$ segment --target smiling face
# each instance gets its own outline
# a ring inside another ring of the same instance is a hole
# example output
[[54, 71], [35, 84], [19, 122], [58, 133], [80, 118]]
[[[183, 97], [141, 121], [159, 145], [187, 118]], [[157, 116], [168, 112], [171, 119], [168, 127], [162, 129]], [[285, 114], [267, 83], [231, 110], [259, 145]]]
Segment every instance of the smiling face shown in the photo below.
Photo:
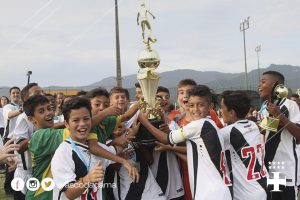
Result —
[[106, 98], [108, 97], [101, 95], [103, 96], [97, 96], [91, 99], [90, 100], [92, 108], [92, 115], [94, 116], [98, 111], [102, 111], [107, 108], [109, 107], [109, 98]]
[[127, 107], [127, 101], [128, 103], [125, 93], [113, 93], [110, 97], [110, 105], [112, 106], [116, 106], [122, 110], [123, 111], [125, 111]]
[[1, 97], [1, 102], [0, 103], [1, 105], [0, 106], [4, 107], [7, 103], [8, 105], [8, 99], [4, 96]]
[[34, 116], [28, 116], [28, 118], [38, 129], [47, 128], [52, 128], [54, 124], [53, 117], [54, 119], [54, 112], [52, 108], [51, 107], [50, 103], [45, 103], [37, 106], [34, 111]]
[[167, 112], [170, 106], [170, 97], [169, 93], [165, 92], [158, 92], [156, 95], [156, 97], [160, 99], [161, 101], [161, 108], [166, 112]]
[[261, 100], [269, 100], [271, 96], [272, 90], [273, 87], [276, 82], [276, 80], [274, 76], [267, 74], [263, 75], [262, 75], [260, 80], [259, 83], [258, 89]]
[[213, 104], [208, 102], [207, 98], [205, 97], [194, 96], [190, 96], [188, 100], [189, 110], [189, 112], [193, 120], [197, 120], [203, 118], [204, 118], [210, 114], [210, 110], [212, 109]]
[[72, 109], [69, 115], [69, 120], [67, 121], [65, 121], [65, 125], [70, 132], [71, 136], [71, 137], [73, 140], [84, 144], [88, 135], [90, 132], [92, 124], [91, 119], [91, 117], [88, 109], [84, 107], [77, 109]]
[[178, 89], [178, 95], [177, 100], [180, 107], [183, 112], [187, 112], [189, 110], [188, 97], [188, 91], [192, 89], [195, 86], [190, 85], [186, 85], [184, 86], [183, 86], [179, 88]]
[[11, 93], [10, 94], [11, 101], [15, 103], [19, 103], [20, 99], [20, 90], [16, 89], [12, 89]]

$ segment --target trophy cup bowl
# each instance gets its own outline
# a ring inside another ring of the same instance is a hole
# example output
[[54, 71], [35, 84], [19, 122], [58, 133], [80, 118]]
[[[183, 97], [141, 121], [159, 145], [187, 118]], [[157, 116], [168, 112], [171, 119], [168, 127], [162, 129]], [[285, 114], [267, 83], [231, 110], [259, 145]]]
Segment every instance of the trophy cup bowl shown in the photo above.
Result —
[[159, 55], [156, 51], [152, 49], [147, 48], [141, 52], [138, 58], [138, 63], [141, 69], [146, 69], [144, 70], [150, 71], [154, 70], [158, 67], [160, 63], [160, 59]]
[[[286, 98], [288, 95], [288, 88], [286, 87], [282, 84], [275, 83], [275, 84], [272, 91], [272, 103], [276, 103], [278, 106], [282, 99]], [[259, 123], [259, 127], [263, 129], [263, 130], [267, 130], [273, 132], [277, 132], [279, 124], [279, 119], [274, 118], [269, 116], [267, 116]]]

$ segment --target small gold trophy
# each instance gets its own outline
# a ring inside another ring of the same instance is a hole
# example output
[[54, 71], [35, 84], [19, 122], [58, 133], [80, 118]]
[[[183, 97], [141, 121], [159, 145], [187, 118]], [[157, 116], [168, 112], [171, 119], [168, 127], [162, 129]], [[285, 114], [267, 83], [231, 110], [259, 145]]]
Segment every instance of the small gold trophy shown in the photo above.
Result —
[[[275, 83], [272, 92], [272, 97], [271, 99], [274, 104], [279, 105], [282, 100], [288, 96], [288, 89], [282, 84]], [[260, 127], [265, 130], [273, 132], [277, 132], [279, 124], [279, 119], [274, 118], [270, 116], [265, 116], [261, 122], [259, 124]]]
[[[159, 82], [160, 76], [153, 71], [159, 66], [160, 62], [160, 57], [158, 53], [150, 46], [157, 41], [152, 35], [152, 31], [151, 26], [148, 20], [148, 14], [150, 14], [155, 20], [155, 16], [147, 9], [144, 0], [141, 4], [141, 8], [137, 16], [137, 24], [141, 25], [143, 42], [145, 46], [144, 50], [140, 52], [138, 59], [138, 64], [140, 68], [137, 79], [140, 84], [143, 94], [144, 99], [141, 100], [141, 104], [140, 109], [145, 112], [146, 111], [149, 113], [148, 118], [153, 125], [157, 127], [163, 123], [162, 118], [162, 112], [160, 106], [160, 100], [156, 98], [156, 94]], [[142, 125], [139, 132], [140, 139], [142, 140], [155, 139]]]

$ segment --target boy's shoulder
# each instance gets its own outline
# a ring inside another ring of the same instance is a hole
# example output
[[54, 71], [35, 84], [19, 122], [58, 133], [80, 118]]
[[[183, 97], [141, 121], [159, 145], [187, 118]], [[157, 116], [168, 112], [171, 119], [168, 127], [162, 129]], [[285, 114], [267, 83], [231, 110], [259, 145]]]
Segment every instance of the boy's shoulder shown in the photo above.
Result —
[[228, 125], [220, 129], [220, 134], [223, 134], [230, 133], [233, 128], [234, 128], [235, 124], [230, 124], [232, 125]]
[[61, 137], [66, 137], [70, 135], [68, 130], [66, 129], [58, 129], [50, 128], [47, 128], [43, 129], [39, 129], [34, 132], [30, 140], [31, 141], [39, 142], [37, 141], [42, 140], [46, 140], [52, 137], [63, 136]]
[[215, 129], [219, 130], [218, 129], [216, 125], [213, 120], [209, 117], [204, 117], [206, 118], [202, 118], [197, 120], [192, 121], [184, 127], [186, 127], [193, 128], [201, 130], [202, 129]]

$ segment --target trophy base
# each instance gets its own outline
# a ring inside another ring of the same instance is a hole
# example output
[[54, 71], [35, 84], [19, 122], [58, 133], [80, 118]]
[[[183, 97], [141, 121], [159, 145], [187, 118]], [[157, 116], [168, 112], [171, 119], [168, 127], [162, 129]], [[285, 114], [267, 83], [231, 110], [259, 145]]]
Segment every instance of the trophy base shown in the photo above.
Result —
[[[137, 134], [136, 137], [136, 141], [140, 144], [142, 144], [150, 147], [150, 146], [154, 147], [155, 145], [155, 141], [157, 141], [157, 139], [141, 124]], [[164, 123], [163, 120], [153, 119], [149, 119], [150, 123], [157, 128], [159, 128], [160, 125]]]
[[277, 132], [279, 124], [279, 119], [274, 118], [270, 117], [266, 117], [259, 123], [259, 127], [260, 127], [265, 130], [268, 130], [272, 132]]

